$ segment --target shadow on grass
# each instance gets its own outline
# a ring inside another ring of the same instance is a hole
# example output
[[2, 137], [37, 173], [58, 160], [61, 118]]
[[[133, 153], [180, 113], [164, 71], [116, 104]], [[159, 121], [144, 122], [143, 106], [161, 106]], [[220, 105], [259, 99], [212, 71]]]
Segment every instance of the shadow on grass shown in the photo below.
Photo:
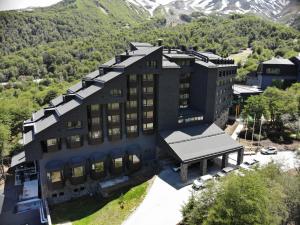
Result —
[[[95, 213], [100, 210], [112, 201], [119, 198], [122, 194], [125, 195], [129, 190], [135, 186], [130, 186], [125, 188], [124, 188], [119, 191], [114, 193], [108, 198], [104, 198], [99, 194], [95, 194], [92, 196], [85, 196], [71, 200], [70, 201], [55, 205], [50, 208], [51, 213], [51, 217], [53, 224], [57, 224], [61, 223], [72, 222], [82, 219], [91, 215]], [[119, 209], [121, 210], [121, 208], [118, 204]]]

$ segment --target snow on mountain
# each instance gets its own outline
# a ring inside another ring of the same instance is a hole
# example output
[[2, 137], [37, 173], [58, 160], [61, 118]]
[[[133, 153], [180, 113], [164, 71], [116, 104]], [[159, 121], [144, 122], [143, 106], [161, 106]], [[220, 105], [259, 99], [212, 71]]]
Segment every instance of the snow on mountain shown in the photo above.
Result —
[[129, 2], [137, 6], [143, 7], [152, 15], [157, 7], [163, 7], [167, 14], [189, 14], [193, 12], [201, 12], [206, 14], [213, 13], [229, 14], [232, 13], [245, 13], [249, 12], [254, 13], [272, 18], [277, 19], [281, 16], [282, 11], [289, 6], [291, 2], [295, 2], [297, 0], [126, 0]]

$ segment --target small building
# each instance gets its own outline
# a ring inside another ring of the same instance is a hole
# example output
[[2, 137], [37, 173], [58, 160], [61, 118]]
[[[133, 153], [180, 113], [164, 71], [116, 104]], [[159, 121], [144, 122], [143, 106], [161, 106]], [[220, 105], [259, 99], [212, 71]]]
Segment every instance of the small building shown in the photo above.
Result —
[[248, 97], [255, 95], [261, 94], [263, 91], [257, 86], [242, 85], [238, 84], [234, 84], [233, 87], [233, 100], [232, 105], [230, 109], [230, 115], [235, 115], [233, 116], [238, 117], [240, 114], [242, 110], [244, 104]]
[[293, 57], [290, 59], [278, 58], [274, 58], [270, 60], [261, 63], [258, 68], [257, 71], [257, 78], [258, 86], [260, 86], [263, 90], [270, 86], [275, 85], [275, 82], [281, 82], [283, 87], [287, 87], [291, 85], [291, 84], [295, 82], [300, 81], [300, 58], [299, 56], [297, 57]]

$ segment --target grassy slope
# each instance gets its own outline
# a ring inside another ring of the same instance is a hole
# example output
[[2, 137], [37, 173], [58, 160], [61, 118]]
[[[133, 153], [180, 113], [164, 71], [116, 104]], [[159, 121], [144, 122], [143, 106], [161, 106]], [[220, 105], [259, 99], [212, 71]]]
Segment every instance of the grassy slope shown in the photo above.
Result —
[[55, 206], [51, 212], [52, 221], [54, 224], [66, 222], [71, 222], [76, 225], [118, 225], [122, 223], [130, 214], [142, 201], [146, 195], [147, 189], [149, 182], [145, 182], [131, 189], [123, 195], [124, 208], [122, 210], [119, 203], [120, 197], [113, 199], [109, 199], [106, 201], [101, 200], [94, 197], [86, 197], [69, 202], [65, 203]]

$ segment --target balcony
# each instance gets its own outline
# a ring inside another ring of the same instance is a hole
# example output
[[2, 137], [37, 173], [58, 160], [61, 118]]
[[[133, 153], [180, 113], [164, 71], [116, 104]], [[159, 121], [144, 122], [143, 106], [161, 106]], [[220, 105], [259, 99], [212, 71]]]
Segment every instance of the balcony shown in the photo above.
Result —
[[142, 99], [154, 99], [154, 93], [153, 92], [149, 92], [147, 93], [143, 93], [142, 97], [144, 98]]

